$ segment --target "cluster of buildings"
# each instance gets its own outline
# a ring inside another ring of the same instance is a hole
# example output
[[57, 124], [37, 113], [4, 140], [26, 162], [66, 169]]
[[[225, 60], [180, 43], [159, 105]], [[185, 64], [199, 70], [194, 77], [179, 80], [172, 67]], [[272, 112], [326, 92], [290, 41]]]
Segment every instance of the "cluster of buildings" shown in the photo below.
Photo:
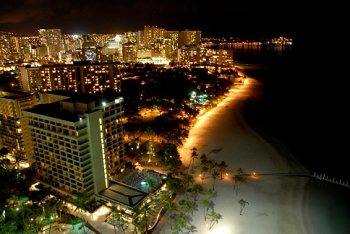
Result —
[[29, 37], [10, 33], [0, 32], [0, 71], [17, 70], [21, 91], [0, 89], [0, 148], [6, 148], [12, 161], [23, 166], [35, 165], [40, 182], [63, 194], [73, 195], [80, 191], [87, 191], [91, 197], [104, 203], [109, 202], [131, 207], [138, 204], [148, 194], [119, 184], [110, 184], [109, 174], [124, 170], [126, 162], [124, 158], [125, 151], [123, 141], [122, 106], [123, 98], [117, 95], [121, 90], [121, 82], [127, 68], [139, 63], [167, 64], [171, 61], [179, 65], [233, 67], [232, 56], [228, 51], [211, 49], [201, 46], [201, 31], [170, 31], [154, 26], [145, 26], [143, 30], [136, 32], [128, 32], [122, 35], [62, 35], [60, 29], [50, 29], [42, 28], [38, 30], [38, 36]]
[[[124, 170], [125, 165], [124, 154], [122, 115], [122, 106], [123, 98], [114, 96], [86, 94], [86, 93], [58, 90], [36, 94], [35, 92], [7, 91], [1, 90], [0, 95], [0, 147], [8, 150], [10, 159], [22, 166], [35, 165], [38, 173], [38, 180], [60, 193], [72, 195], [80, 191], [87, 191], [91, 198], [109, 188], [108, 173]], [[110, 198], [106, 197], [107, 202], [111, 202]]]
[[177, 64], [211, 64], [220, 63], [228, 65], [232, 64], [232, 56], [226, 50], [214, 50], [202, 47], [201, 31], [186, 30], [182, 31], [169, 31], [159, 27], [146, 25], [143, 30], [135, 32], [126, 32], [123, 34], [100, 34], [74, 35], [62, 34], [61, 29], [52, 29], [42, 28], [38, 30], [38, 36], [24, 36], [13, 33], [0, 32], [0, 64], [16, 62], [21, 61], [27, 64], [36, 65], [39, 60], [42, 63], [57, 63], [70, 64], [74, 61], [111, 62], [133, 63], [138, 62], [142, 63], [169, 64], [171, 61]]

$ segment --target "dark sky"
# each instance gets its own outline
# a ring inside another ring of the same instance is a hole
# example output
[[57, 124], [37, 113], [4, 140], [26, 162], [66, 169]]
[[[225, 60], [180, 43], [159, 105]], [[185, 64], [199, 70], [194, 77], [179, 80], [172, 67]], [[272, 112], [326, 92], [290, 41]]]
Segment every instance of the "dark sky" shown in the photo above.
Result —
[[2, 1], [0, 7], [0, 31], [6, 31], [30, 35], [37, 35], [37, 30], [42, 27], [51, 28], [61, 28], [63, 34], [111, 33], [123, 33], [127, 31], [133, 31], [142, 30], [144, 25], [152, 25], [171, 30], [202, 30], [202, 36], [266, 37], [273, 37], [284, 36], [290, 38], [300, 35], [300, 31], [305, 29], [305, 25], [312, 24], [314, 20], [318, 26], [321, 22], [315, 19], [315, 15], [323, 15], [319, 10], [315, 11], [311, 17], [307, 6], [298, 2], [270, 0], [218, 0], [212, 1], [192, 0], [85, 0], [13, 0], [9, 1]]

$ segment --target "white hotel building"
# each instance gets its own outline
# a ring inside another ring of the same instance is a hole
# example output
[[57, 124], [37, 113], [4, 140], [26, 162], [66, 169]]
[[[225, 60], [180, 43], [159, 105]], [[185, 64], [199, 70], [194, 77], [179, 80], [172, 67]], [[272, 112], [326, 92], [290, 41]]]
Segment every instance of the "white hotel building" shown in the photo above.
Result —
[[29, 117], [28, 129], [29, 127], [32, 139], [34, 146], [34, 156], [40, 181], [61, 193], [71, 195], [77, 192], [85, 190], [91, 196], [101, 192], [109, 187], [108, 173], [115, 171], [123, 167], [125, 163], [124, 158], [123, 132], [122, 125], [122, 97], [111, 97], [65, 91], [53, 91], [40, 94], [41, 104], [22, 112]]

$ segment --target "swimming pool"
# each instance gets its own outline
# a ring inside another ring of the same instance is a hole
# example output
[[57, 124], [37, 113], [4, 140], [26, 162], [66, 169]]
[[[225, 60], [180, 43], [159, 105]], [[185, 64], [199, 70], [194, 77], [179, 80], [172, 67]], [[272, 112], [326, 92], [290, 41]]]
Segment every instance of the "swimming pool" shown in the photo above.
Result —
[[[148, 186], [149, 188], [147, 181], [147, 179], [143, 180], [139, 185], [138, 183], [137, 188], [139, 188], [139, 189], [144, 191], [148, 191]], [[154, 183], [156, 183], [156, 180], [152, 178], [151, 178]]]

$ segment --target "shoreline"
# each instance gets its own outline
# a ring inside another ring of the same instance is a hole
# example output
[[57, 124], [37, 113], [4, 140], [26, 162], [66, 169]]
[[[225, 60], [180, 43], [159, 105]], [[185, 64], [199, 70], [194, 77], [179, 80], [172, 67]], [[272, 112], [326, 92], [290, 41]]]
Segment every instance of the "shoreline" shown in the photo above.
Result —
[[[202, 207], [198, 206], [198, 211], [194, 212], [192, 224], [197, 227], [197, 233], [212, 233], [228, 234], [235, 233], [256, 233], [269, 234], [273, 233], [294, 234], [329, 234], [334, 232], [322, 232], [333, 218], [328, 216], [329, 210], [322, 205], [330, 199], [331, 195], [320, 197], [320, 193], [325, 193], [313, 185], [329, 186], [327, 182], [317, 180], [309, 177], [297, 176], [269, 175], [265, 176], [248, 177], [248, 183], [243, 186], [237, 197], [232, 188], [232, 180], [225, 178], [216, 182], [215, 189], [218, 193], [218, 197], [215, 201], [215, 210], [224, 217], [210, 230], [205, 229], [207, 223], [202, 220]], [[183, 164], [188, 166], [189, 158], [191, 153], [190, 149], [196, 146], [198, 155], [205, 154], [218, 162], [225, 161], [228, 165], [230, 176], [238, 167], [242, 167], [247, 174], [255, 172], [266, 173], [309, 172], [306, 168], [288, 149], [282, 142], [268, 134], [260, 124], [255, 115], [256, 108], [262, 91], [262, 83], [254, 78], [248, 77], [246, 86], [229, 94], [219, 105], [201, 117], [190, 131], [188, 139], [179, 151]], [[167, 224], [167, 218], [163, 217], [152, 233], [159, 234], [167, 234], [172, 232]], [[238, 215], [239, 206], [236, 200], [240, 198], [249, 201], [250, 205], [245, 207], [242, 216]], [[203, 181], [206, 187], [211, 186], [213, 180], [209, 178]], [[333, 227], [326, 230], [346, 230], [346, 223], [339, 228]], [[174, 198], [176, 202], [187, 197], [183, 193]], [[194, 175], [195, 183], [202, 183], [198, 176], [198, 169]], [[253, 89], [256, 84], [258, 89]], [[340, 231], [334, 233], [345, 233]]]
[[[309, 178], [303, 177], [274, 175], [270, 176], [247, 176], [248, 183], [243, 185], [238, 195], [232, 190], [233, 182], [229, 176], [233, 175], [238, 167], [242, 167], [245, 173], [287, 173], [291, 171], [300, 172], [304, 170], [301, 164], [290, 161], [280, 153], [282, 148], [286, 152], [288, 151], [282, 147], [275, 146], [282, 144], [276, 140], [272, 141], [265, 139], [267, 133], [257, 132], [242, 112], [247, 103], [258, 100], [261, 94], [262, 84], [253, 78], [247, 78], [247, 84], [229, 95], [216, 107], [199, 119], [195, 126], [191, 129], [188, 140], [179, 151], [183, 162], [187, 165], [191, 154], [190, 149], [196, 146], [198, 155], [206, 154], [217, 162], [224, 161], [229, 165], [228, 177], [216, 182], [215, 189], [218, 193], [218, 199], [214, 200], [215, 210], [222, 215], [223, 219], [213, 226], [212, 230], [206, 230], [206, 222], [201, 219], [202, 210], [200, 206], [193, 216], [193, 225], [197, 227], [198, 233], [214, 233], [218, 232], [222, 234], [241, 233], [270, 233], [297, 234], [308, 233], [306, 223], [303, 218], [303, 200], [305, 188]], [[153, 233], [164, 234], [171, 232], [165, 225], [166, 220], [162, 220]], [[249, 201], [250, 205], [244, 208], [243, 214], [239, 215], [239, 205], [237, 201], [241, 198]], [[203, 181], [205, 187], [211, 186], [214, 180], [209, 177]], [[195, 183], [201, 183], [198, 169], [194, 175]], [[176, 201], [184, 199], [185, 195], [177, 195]]]
[[[302, 214], [305, 232], [311, 234], [350, 233], [350, 223], [348, 222], [350, 219], [350, 202], [347, 197], [350, 197], [350, 190], [348, 188], [325, 181], [318, 180], [314, 178], [309, 177], [298, 190], [303, 193], [301, 198], [302, 202], [300, 214]], [[244, 105], [242, 114], [246, 122], [254, 131], [268, 142], [272, 147], [276, 149], [279, 153], [286, 161], [291, 168], [299, 168], [308, 173], [311, 174], [309, 169], [292, 154], [284, 144], [267, 132], [260, 122], [256, 115], [257, 110], [259, 103], [253, 102], [248, 102]], [[332, 211], [332, 206], [337, 206], [337, 210]], [[260, 68], [253, 65], [252, 69], [258, 69]], [[239, 68], [246, 72], [245, 68]], [[337, 222], [337, 226], [333, 224]], [[329, 205], [327, 208], [325, 204]], [[250, 66], [244, 66], [247, 68]]]

